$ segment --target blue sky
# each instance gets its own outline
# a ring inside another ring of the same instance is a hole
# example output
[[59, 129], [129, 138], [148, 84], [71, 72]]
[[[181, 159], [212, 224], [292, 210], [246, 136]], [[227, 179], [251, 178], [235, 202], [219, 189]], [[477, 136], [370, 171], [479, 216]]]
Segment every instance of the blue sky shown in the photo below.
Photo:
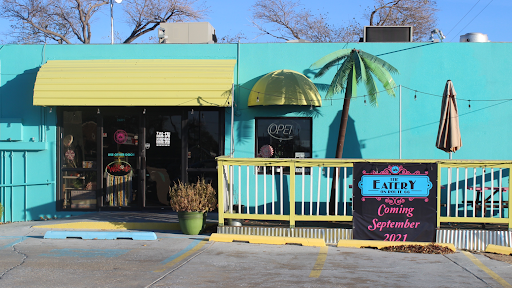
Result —
[[[446, 36], [445, 42], [459, 42], [459, 36], [471, 32], [480, 32], [488, 35], [489, 39], [494, 42], [512, 42], [512, 34], [509, 17], [512, 13], [512, 0], [437, 0], [437, 6], [440, 10], [437, 15], [438, 19], [438, 27]], [[219, 38], [225, 35], [234, 35], [241, 31], [249, 39], [242, 42], [275, 42], [274, 38], [262, 36], [258, 37], [258, 30], [251, 25], [250, 20], [251, 14], [250, 9], [255, 0], [205, 0], [206, 5], [210, 7], [210, 12], [206, 21], [210, 22], [215, 29]], [[364, 24], [363, 16], [365, 8], [374, 3], [370, 0], [321, 0], [311, 1], [302, 0], [303, 5], [315, 12], [328, 13], [329, 24], [342, 25], [353, 18]], [[106, 5], [104, 10], [96, 14], [92, 29], [92, 44], [110, 43], [110, 11]], [[129, 34], [129, 28], [123, 21], [121, 4], [114, 4], [115, 31], [124, 39]], [[0, 43], [6, 43], [10, 40], [5, 35], [9, 30], [9, 22], [0, 18]], [[149, 36], [156, 37], [157, 31], [149, 33], [135, 41], [135, 43], [151, 43]]]

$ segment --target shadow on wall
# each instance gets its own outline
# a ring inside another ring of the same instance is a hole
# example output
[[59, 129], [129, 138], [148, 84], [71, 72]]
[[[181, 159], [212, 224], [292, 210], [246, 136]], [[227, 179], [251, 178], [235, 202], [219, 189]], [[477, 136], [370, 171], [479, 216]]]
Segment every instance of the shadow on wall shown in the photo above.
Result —
[[24, 72], [7, 81], [4, 85], [0, 86], [0, 118], [23, 118], [23, 126], [36, 126], [40, 125], [41, 113], [40, 107], [33, 106], [33, 92], [36, 78], [39, 68], [35, 68], [33, 69], [25, 70]]
[[[356, 131], [355, 126], [355, 122], [352, 117], [349, 116], [348, 120], [344, 146], [342, 157], [345, 158], [351, 158], [362, 159], [361, 147]], [[340, 126], [341, 118], [341, 109], [329, 127], [329, 131], [327, 139], [326, 156], [328, 158], [334, 158], [335, 156]]]

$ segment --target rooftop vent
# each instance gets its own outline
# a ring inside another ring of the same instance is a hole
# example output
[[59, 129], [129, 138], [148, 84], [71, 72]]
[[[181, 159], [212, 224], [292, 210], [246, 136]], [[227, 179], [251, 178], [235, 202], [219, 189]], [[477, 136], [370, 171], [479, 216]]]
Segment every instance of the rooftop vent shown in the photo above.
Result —
[[464, 35], [461, 35], [460, 38], [460, 42], [490, 42], [487, 34], [479, 33], [468, 33]]
[[310, 43], [312, 42], [304, 39], [292, 39], [294, 40], [289, 40], [285, 42], [287, 43]]
[[158, 29], [158, 33], [159, 43], [186, 44], [209, 44], [216, 43], [217, 39], [215, 34], [215, 30], [209, 22], [174, 22], [172, 23], [160, 23], [160, 28]]

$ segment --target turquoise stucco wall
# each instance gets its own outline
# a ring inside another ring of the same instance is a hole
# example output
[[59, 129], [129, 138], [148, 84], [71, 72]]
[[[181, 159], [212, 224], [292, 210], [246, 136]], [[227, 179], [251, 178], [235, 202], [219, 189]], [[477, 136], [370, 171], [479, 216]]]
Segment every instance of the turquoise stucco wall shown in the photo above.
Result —
[[[463, 146], [460, 151], [454, 154], [453, 159], [468, 159], [511, 160], [512, 155], [507, 146], [512, 137], [509, 127], [512, 101], [479, 102], [475, 100], [494, 100], [511, 98], [512, 82], [507, 72], [512, 63], [512, 58], [508, 56], [512, 48], [511, 43], [294, 43], [270, 43], [266, 44], [240, 44], [238, 65], [235, 69], [235, 83], [242, 86], [235, 89], [235, 157], [254, 157], [254, 117], [277, 116], [313, 116], [313, 158], [334, 157], [343, 95], [336, 95], [334, 100], [323, 100], [323, 106], [312, 110], [308, 107], [247, 107], [247, 99], [253, 84], [266, 73], [279, 69], [291, 69], [312, 77], [308, 67], [322, 56], [342, 48], [357, 48], [380, 57], [400, 69], [400, 75], [394, 76], [396, 84], [440, 96], [448, 79], [453, 81], [459, 98], [472, 100], [470, 110], [467, 101], [458, 100]], [[102, 59], [236, 59], [238, 44], [189, 45], [132, 44], [122, 45], [0, 45], [0, 119], [13, 118], [23, 119], [23, 140], [15, 143], [0, 142], [0, 185], [24, 183], [26, 167], [28, 183], [40, 184], [48, 182], [52, 184], [23, 187], [0, 188], [0, 202], [6, 206], [4, 221], [22, 221], [56, 216], [61, 217], [81, 212], [57, 212], [55, 203], [56, 193], [55, 112], [50, 113], [50, 107], [42, 108], [32, 106], [32, 92], [37, 71], [47, 60]], [[364, 105], [362, 98], [352, 101], [344, 154], [346, 158], [376, 158], [399, 159], [399, 101], [383, 92], [379, 99], [379, 106]], [[402, 88], [402, 159], [447, 159], [449, 155], [435, 148], [441, 102], [440, 97], [419, 93], [414, 101], [414, 92]], [[226, 109], [226, 155], [230, 150], [230, 109]], [[313, 80], [319, 87], [329, 83], [334, 74], [332, 70], [322, 78]], [[364, 87], [360, 85], [358, 95], [365, 95]], [[14, 144], [17, 150], [12, 152]]]
[[[299, 44], [241, 44], [239, 64], [240, 85], [248, 89], [241, 88], [235, 98], [237, 106], [235, 121], [235, 157], [254, 157], [254, 116], [298, 116], [311, 115], [313, 119], [313, 158], [334, 158], [343, 95], [335, 95], [335, 101], [323, 100], [322, 107], [312, 110], [308, 107], [246, 107], [249, 90], [259, 78], [269, 72], [279, 69], [290, 69], [312, 76], [308, 66], [325, 55], [342, 48], [357, 48], [380, 57], [399, 69], [400, 74], [393, 77], [398, 85], [441, 96], [447, 79], [453, 80], [458, 99], [472, 99], [470, 109], [467, 101], [458, 100], [463, 147], [453, 155], [453, 159], [465, 159], [510, 160], [512, 156], [506, 144], [512, 139], [509, 123], [512, 117], [508, 111], [512, 108], [512, 101], [499, 101], [477, 102], [481, 100], [511, 99], [512, 83], [507, 71], [512, 63], [512, 58], [508, 56], [512, 43], [406, 43], [396, 44], [381, 43]], [[393, 98], [382, 91], [378, 101], [378, 107], [364, 104], [363, 98], [352, 100], [346, 141], [343, 157], [348, 158], [374, 158], [399, 159], [399, 108], [398, 89], [396, 89], [397, 98]], [[415, 92], [402, 87], [402, 159], [447, 159], [449, 155], [435, 147], [442, 98], [417, 92], [417, 100], [413, 100]], [[334, 69], [321, 78], [311, 80], [316, 84], [329, 84], [334, 74]], [[360, 84], [357, 95], [366, 95], [364, 86]], [[325, 97], [325, 91], [320, 91], [321, 95]], [[229, 134], [225, 141], [229, 144]]]
[[[510, 160], [512, 155], [507, 144], [511, 139], [512, 135], [509, 125], [511, 118], [509, 111], [512, 107], [512, 101], [493, 101], [501, 99], [511, 99], [512, 83], [507, 71], [512, 63], [512, 58], [508, 56], [512, 43], [335, 43], [326, 44], [308, 43], [302, 44], [273, 43], [241, 45], [239, 63], [239, 83], [241, 87], [235, 97], [235, 157], [254, 157], [255, 117], [290, 116], [313, 116], [313, 158], [334, 158], [341, 113], [343, 95], [335, 95], [334, 100], [323, 100], [323, 106], [312, 110], [308, 107], [247, 107], [247, 101], [251, 88], [259, 78], [269, 72], [279, 69], [291, 69], [305, 74], [319, 87], [329, 84], [335, 72], [335, 68], [320, 79], [312, 79], [313, 73], [307, 68], [323, 56], [340, 49], [360, 49], [382, 58], [397, 68], [401, 72], [393, 78], [402, 87], [402, 159], [448, 159], [449, 155], [435, 147], [440, 114], [442, 95], [446, 81], [452, 80], [457, 92], [463, 147], [453, 155], [453, 159]], [[378, 107], [364, 104], [364, 98], [352, 99], [343, 158], [383, 159], [399, 159], [399, 92], [397, 87], [395, 99], [382, 92], [378, 100]], [[329, 194], [325, 171], [321, 177], [320, 200], [324, 205]], [[306, 177], [304, 198], [306, 203], [311, 199], [308, 193], [310, 177]], [[296, 211], [300, 211], [301, 194], [296, 195], [297, 202]], [[267, 191], [272, 191], [271, 177], [267, 176]], [[363, 85], [359, 85], [358, 95], [367, 94]], [[258, 186], [263, 189], [263, 177], [259, 176]], [[240, 199], [245, 205], [247, 196], [242, 192]], [[255, 195], [251, 193], [249, 203], [256, 203]], [[503, 181], [508, 184], [508, 171], [505, 171]], [[348, 172], [348, 183], [352, 182], [351, 168]], [[297, 191], [302, 191], [302, 183], [297, 183]], [[314, 170], [315, 187], [318, 170]], [[442, 199], [446, 199], [446, 191], [442, 190]], [[420, 91], [414, 100], [415, 93], [409, 89]], [[234, 186], [236, 203], [238, 189]], [[472, 99], [470, 109], [469, 102], [461, 99]], [[268, 192], [267, 199], [271, 199], [272, 192]], [[442, 185], [446, 185], [446, 179], [442, 179]], [[452, 204], [456, 194], [452, 192]], [[243, 170], [241, 180], [246, 178]], [[227, 117], [226, 126], [231, 126]], [[257, 210], [262, 214], [262, 205]], [[320, 91], [321, 95], [325, 97], [325, 91]], [[235, 169], [235, 180], [239, 173]], [[226, 143], [227, 154], [230, 146]], [[379, 91], [384, 88], [379, 83]], [[229, 144], [229, 134], [225, 141]], [[275, 194], [277, 198], [278, 182]], [[263, 200], [260, 194], [259, 204]], [[253, 175], [250, 182], [254, 183]], [[309, 210], [306, 206], [306, 215]]]
[[[37, 73], [42, 64], [49, 60], [105, 59], [236, 59], [236, 45], [230, 45], [44, 45], [0, 45], [0, 124], [13, 118], [21, 119], [23, 140], [14, 142], [0, 141], [0, 201], [5, 207], [4, 215], [2, 215], [0, 221], [14, 221], [37, 220], [41, 217], [63, 217], [84, 213], [75, 211], [57, 211], [56, 198], [56, 121], [55, 108], [50, 113], [50, 107], [43, 108], [32, 105], [33, 89]], [[14, 186], [24, 183], [29, 183], [29, 186]]]

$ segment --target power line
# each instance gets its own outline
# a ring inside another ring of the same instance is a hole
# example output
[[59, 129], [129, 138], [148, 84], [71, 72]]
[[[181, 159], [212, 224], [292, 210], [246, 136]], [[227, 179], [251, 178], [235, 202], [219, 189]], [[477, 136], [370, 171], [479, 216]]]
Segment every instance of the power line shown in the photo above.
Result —
[[465, 26], [450, 40], [450, 42], [455, 38], [470, 24], [490, 5], [494, 0], [491, 0], [475, 17]]
[[446, 35], [449, 35], [452, 30], [468, 15], [473, 9], [481, 0], [478, 0], [468, 12], [458, 21]]

